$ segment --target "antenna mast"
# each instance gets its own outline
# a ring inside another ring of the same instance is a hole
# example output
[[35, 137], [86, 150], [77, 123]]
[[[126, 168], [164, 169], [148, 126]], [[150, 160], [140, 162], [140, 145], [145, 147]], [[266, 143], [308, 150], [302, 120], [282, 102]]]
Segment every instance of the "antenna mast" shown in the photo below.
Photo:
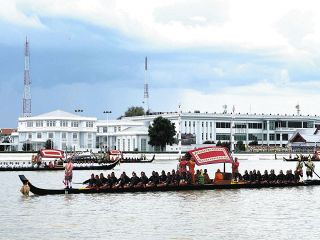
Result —
[[148, 80], [147, 82], [148, 78], [147, 69], [148, 69], [147, 64], [147, 57], [145, 57], [145, 74], [144, 91], [144, 102], [143, 102], [145, 106], [144, 106], [146, 114], [147, 113], [149, 113], [149, 95]]
[[30, 87], [31, 83], [29, 71], [30, 57], [29, 47], [29, 43], [27, 37], [26, 38], [24, 56], [25, 56], [24, 73], [24, 86], [23, 105], [23, 117], [30, 117], [31, 115], [31, 94]]

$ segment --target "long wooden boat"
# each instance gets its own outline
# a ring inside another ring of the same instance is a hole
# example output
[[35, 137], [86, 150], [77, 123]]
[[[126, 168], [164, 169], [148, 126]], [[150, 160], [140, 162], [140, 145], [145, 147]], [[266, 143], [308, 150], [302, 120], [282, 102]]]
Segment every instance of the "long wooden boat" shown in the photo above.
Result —
[[[39, 167], [39, 168], [35, 166], [36, 167], [0, 167], [0, 172], [5, 171], [58, 171], [65, 170], [64, 167], [57, 167], [53, 168], [43, 167]], [[116, 165], [120, 163], [120, 160], [117, 161], [110, 164], [103, 164], [87, 166], [76, 166], [72, 169], [75, 170], [109, 170], [113, 169]]]
[[267, 183], [263, 184], [261, 183], [248, 183], [226, 184], [215, 184], [193, 185], [175, 186], [153, 187], [146, 187], [134, 188], [136, 187], [128, 188], [119, 188], [115, 189], [111, 188], [105, 189], [81, 188], [59, 189], [45, 189], [39, 188], [35, 186], [23, 175], [19, 175], [20, 180], [24, 183], [24, 182], [28, 182], [31, 192], [36, 195], [46, 195], [69, 194], [85, 194], [108, 193], [108, 194], [115, 193], [124, 193], [147, 192], [156, 192], [179, 191], [211, 190], [224, 189], [250, 189], [273, 188], [282, 188], [311, 186], [315, 186], [320, 185], [320, 180], [309, 180], [304, 182], [292, 183]]
[[[297, 157], [293, 158], [287, 158], [283, 157], [283, 160], [286, 161], [299, 161], [299, 159]], [[312, 158], [311, 160], [314, 162], [316, 162], [320, 161], [320, 159]], [[308, 158], [305, 158], [302, 160], [307, 161], [308, 161]]]
[[[118, 160], [118, 158], [115, 160], [106, 160], [102, 158], [98, 158], [97, 156], [93, 155], [77, 155], [79, 156], [75, 156], [71, 159], [75, 162], [83, 162], [102, 163], [113, 163]], [[153, 162], [155, 158], [155, 154], [154, 154], [151, 160], [149, 160], [141, 158], [120, 158], [120, 162], [123, 163], [151, 163]]]

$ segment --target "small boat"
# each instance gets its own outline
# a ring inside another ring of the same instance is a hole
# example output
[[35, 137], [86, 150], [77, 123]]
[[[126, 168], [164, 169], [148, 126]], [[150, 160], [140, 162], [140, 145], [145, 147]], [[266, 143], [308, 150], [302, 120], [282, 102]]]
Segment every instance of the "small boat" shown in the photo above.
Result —
[[181, 191], [211, 190], [226, 189], [250, 189], [273, 188], [279, 188], [300, 187], [304, 187], [311, 186], [320, 185], [320, 180], [308, 180], [303, 182], [291, 183], [254, 183], [216, 184], [191, 185], [175, 186], [165, 186], [159, 187], [155, 186], [151, 187], [146, 187], [112, 188], [103, 189], [91, 188], [80, 188], [58, 189], [45, 189], [39, 188], [35, 186], [23, 175], [19, 175], [20, 180], [24, 183], [27, 182], [30, 188], [30, 192], [36, 195], [46, 195], [69, 194], [88, 194], [105, 193], [110, 194], [115, 193], [119, 193], [156, 192]]
[[[0, 167], [0, 172], [3, 171], [59, 171], [64, 170], [64, 167], [62, 166], [58, 166], [53, 168], [45, 167], [39, 167], [35, 166], [27, 167], [13, 167], [7, 166], [5, 167]], [[117, 164], [120, 164], [120, 160], [117, 161], [110, 164], [102, 164], [94, 165], [74, 166], [73, 170], [110, 170], [114, 168]]]
[[[123, 156], [120, 160], [121, 163], [151, 163], [153, 162], [155, 158], [155, 153], [152, 158], [153, 159], [147, 160], [147, 159], [143, 157], [139, 158], [123, 158]], [[110, 160], [108, 161], [103, 161], [105, 162], [110, 163], [115, 162]], [[100, 160], [102, 161], [104, 160]]]
[[[287, 158], [283, 157], [283, 160], [286, 161], [290, 161], [294, 162], [295, 161], [299, 161], [299, 158], [295, 157], [296, 158]], [[316, 158], [312, 158], [310, 159], [314, 162], [320, 162], [320, 159]], [[308, 161], [308, 158], [303, 158], [303, 161]]]

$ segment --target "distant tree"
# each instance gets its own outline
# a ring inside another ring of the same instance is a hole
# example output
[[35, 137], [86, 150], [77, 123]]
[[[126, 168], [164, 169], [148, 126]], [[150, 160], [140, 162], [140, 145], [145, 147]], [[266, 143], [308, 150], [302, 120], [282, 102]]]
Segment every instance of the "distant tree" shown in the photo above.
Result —
[[244, 146], [243, 141], [237, 141], [236, 147], [238, 151], [245, 151], [245, 144]]
[[129, 108], [128, 109], [125, 113], [124, 116], [127, 117], [136, 116], [140, 116], [145, 115], [145, 112], [143, 107], [139, 107], [133, 106]]
[[259, 141], [255, 140], [251, 142], [250, 141], [249, 146], [254, 146], [258, 145], [258, 142]]
[[159, 147], [160, 147], [161, 151], [163, 151], [166, 145], [168, 144], [172, 145], [175, 141], [176, 130], [175, 129], [175, 124], [173, 123], [169, 120], [160, 116], [160, 117], [155, 118], [153, 122], [149, 127], [148, 133], [150, 140], [148, 143], [152, 146]]
[[22, 150], [25, 151], [32, 151], [32, 144], [30, 143], [23, 143]]
[[45, 149], [52, 149], [54, 144], [52, 140], [51, 139], [47, 139], [49, 140], [46, 140], [45, 144], [44, 148], [45, 146]]
[[230, 148], [231, 144], [230, 142], [222, 142], [219, 140], [216, 145], [217, 146], [226, 147], [230, 152]]

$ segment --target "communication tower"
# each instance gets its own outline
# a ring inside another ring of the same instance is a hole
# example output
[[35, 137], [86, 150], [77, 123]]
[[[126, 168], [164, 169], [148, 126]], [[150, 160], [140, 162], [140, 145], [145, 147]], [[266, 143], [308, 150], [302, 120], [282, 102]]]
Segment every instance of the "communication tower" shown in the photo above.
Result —
[[145, 74], [144, 91], [144, 99], [143, 104], [144, 102], [144, 108], [146, 113], [149, 113], [149, 95], [148, 78], [148, 73], [147, 69], [148, 71], [147, 61], [147, 57], [145, 57]]
[[30, 60], [29, 43], [27, 37], [26, 38], [24, 53], [25, 58], [24, 69], [24, 85], [23, 104], [23, 117], [30, 117], [31, 115], [31, 94], [30, 87], [31, 83], [29, 70]]

